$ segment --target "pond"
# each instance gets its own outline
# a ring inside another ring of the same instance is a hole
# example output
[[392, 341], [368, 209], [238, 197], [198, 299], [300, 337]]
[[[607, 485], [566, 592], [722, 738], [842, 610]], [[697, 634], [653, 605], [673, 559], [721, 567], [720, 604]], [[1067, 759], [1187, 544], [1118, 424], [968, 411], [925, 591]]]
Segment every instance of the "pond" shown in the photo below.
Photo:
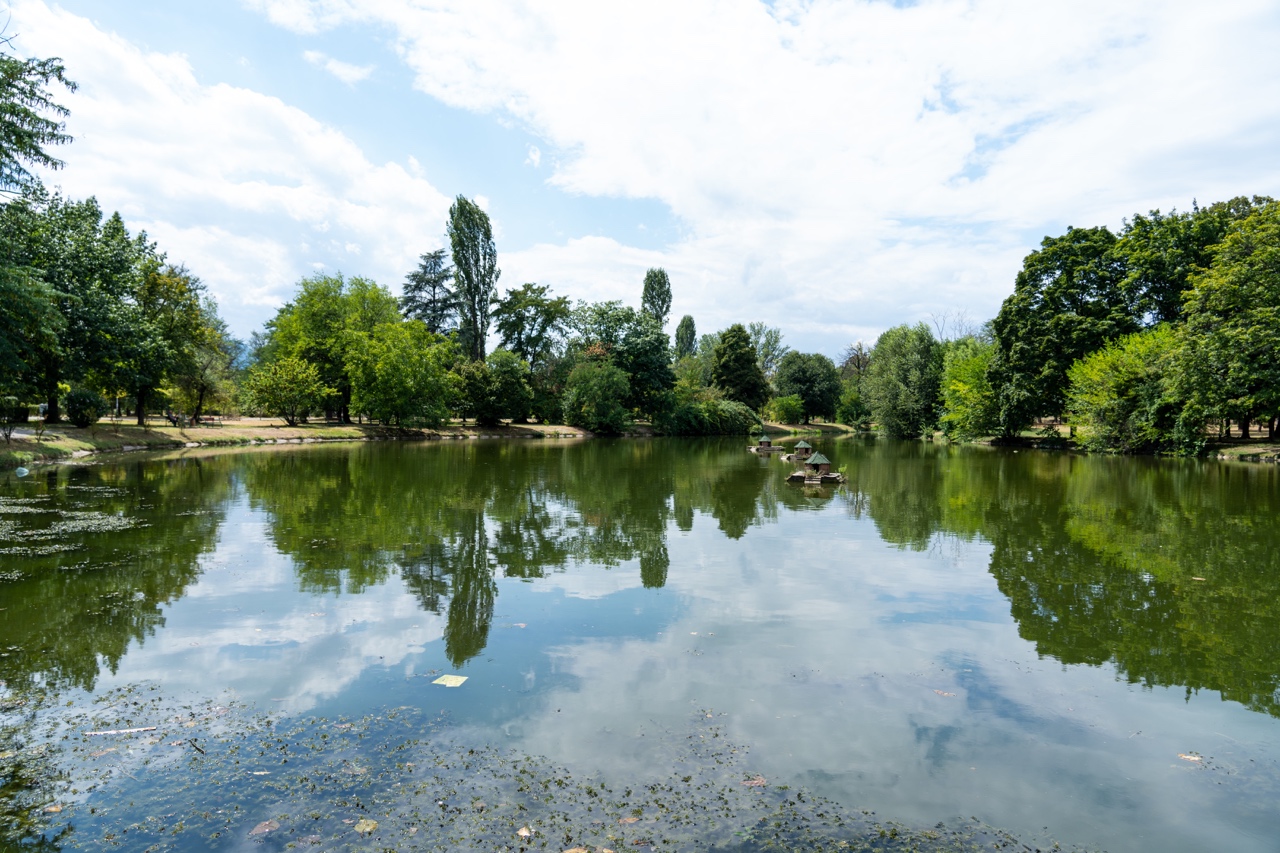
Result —
[[744, 440], [659, 440], [391, 442], [130, 457], [0, 478], [0, 843], [32, 850], [771, 850], [1080, 848], [1114, 850], [1273, 850], [1280, 825], [1280, 472], [1275, 467], [1072, 455], [852, 439], [813, 442], [849, 480], [823, 489], [785, 482], [791, 464], [746, 452]]

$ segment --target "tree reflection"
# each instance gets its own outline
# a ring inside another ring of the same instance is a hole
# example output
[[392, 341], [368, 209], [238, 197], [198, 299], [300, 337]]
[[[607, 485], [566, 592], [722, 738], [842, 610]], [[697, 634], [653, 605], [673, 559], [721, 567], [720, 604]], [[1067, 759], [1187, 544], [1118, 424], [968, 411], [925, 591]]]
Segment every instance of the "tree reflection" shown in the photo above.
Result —
[[1269, 466], [994, 451], [972, 448], [932, 448], [917, 443], [908, 449], [886, 448], [886, 465], [877, 456], [855, 466], [850, 499], [863, 500], [885, 540], [919, 550], [939, 533], [968, 539], [979, 536], [991, 543], [990, 571], [1009, 603], [1021, 637], [1035, 643], [1038, 652], [1069, 664], [1114, 665], [1130, 683], [1214, 690], [1254, 710], [1280, 716], [1280, 538], [1274, 521], [1280, 508], [1280, 472]]
[[480, 654], [487, 642], [499, 576], [533, 579], [564, 570], [572, 564], [590, 564], [606, 570], [630, 561], [638, 561], [642, 585], [653, 589], [665, 586], [670, 568], [666, 531], [672, 523], [689, 530], [696, 512], [711, 516], [728, 537], [740, 538], [750, 526], [776, 516], [774, 492], [777, 472], [733, 442], [597, 441], [568, 448], [549, 442], [469, 442], [464, 445], [414, 445], [313, 449], [292, 453], [255, 454], [243, 458], [244, 481], [253, 505], [268, 515], [268, 532], [276, 548], [292, 557], [302, 589], [320, 592], [353, 592], [383, 582], [397, 571], [427, 611], [447, 614], [446, 653], [455, 667]]

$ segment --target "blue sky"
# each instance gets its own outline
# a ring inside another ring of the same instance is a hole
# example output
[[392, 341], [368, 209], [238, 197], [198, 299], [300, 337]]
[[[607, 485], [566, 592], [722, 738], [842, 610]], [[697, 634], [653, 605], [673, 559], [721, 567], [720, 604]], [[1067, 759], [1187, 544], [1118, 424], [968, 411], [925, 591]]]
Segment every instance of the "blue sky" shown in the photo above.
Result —
[[203, 278], [240, 336], [262, 326], [302, 276], [321, 270], [367, 275], [396, 290], [418, 254], [443, 245], [448, 203], [458, 193], [480, 200], [495, 222], [503, 289], [534, 280], [575, 299], [638, 299], [645, 268], [663, 265], [674, 281], [673, 319], [690, 312], [703, 332], [758, 319], [780, 327], [792, 348], [829, 353], [895, 325], [962, 311], [976, 322], [994, 315], [1027, 251], [1068, 225], [1119, 224], [1135, 212], [1256, 193], [1280, 195], [1280, 62], [1280, 8], [1269, 2], [1001, 2], [982, 0], [648, 3], [456, 3], [421, 0], [227, 0], [186, 4], [148, 0], [9, 0], [18, 51], [63, 57], [80, 90], [62, 99], [72, 110], [66, 169], [46, 178], [74, 196], [94, 195]]

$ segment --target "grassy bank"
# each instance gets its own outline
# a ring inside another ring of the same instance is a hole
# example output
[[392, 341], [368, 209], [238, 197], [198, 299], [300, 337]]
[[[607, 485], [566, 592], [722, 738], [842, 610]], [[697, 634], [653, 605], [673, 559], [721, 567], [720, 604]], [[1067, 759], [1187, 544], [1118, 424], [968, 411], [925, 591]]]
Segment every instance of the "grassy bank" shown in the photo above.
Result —
[[49, 427], [38, 440], [31, 428], [16, 430], [9, 445], [0, 445], [0, 470], [83, 457], [91, 454], [206, 446], [238, 446], [309, 443], [335, 441], [463, 439], [470, 438], [542, 438], [587, 437], [589, 433], [572, 427], [534, 424], [483, 427], [453, 423], [436, 430], [402, 429], [373, 425], [314, 423], [289, 427], [278, 420], [244, 418], [213, 425], [186, 427], [152, 424], [144, 428], [132, 424], [107, 422], [83, 429], [64, 424]]

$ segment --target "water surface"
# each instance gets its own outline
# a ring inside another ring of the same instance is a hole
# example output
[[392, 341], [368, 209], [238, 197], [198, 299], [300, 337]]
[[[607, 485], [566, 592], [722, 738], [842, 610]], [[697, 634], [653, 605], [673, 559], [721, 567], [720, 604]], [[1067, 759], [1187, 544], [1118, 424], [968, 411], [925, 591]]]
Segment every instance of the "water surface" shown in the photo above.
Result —
[[[436, 831], [408, 802], [478, 802], [489, 817], [511, 808], [510, 844], [561, 849], [578, 842], [577, 820], [617, 849], [720, 843], [708, 817], [681, 816], [673, 803], [746, 797], [714, 822], [746, 851], [762, 810], [823, 797], [832, 842], [868, 831], [866, 811], [913, 829], [981, 822], [1028, 841], [1120, 850], [1274, 850], [1280, 775], [1280, 478], [1275, 467], [1064, 455], [860, 440], [814, 442], [850, 479], [844, 488], [808, 489], [784, 482], [790, 465], [744, 452], [742, 441], [596, 440], [360, 444], [126, 460], [46, 469], [0, 482], [1, 821], [33, 848], [112, 847], [143, 837], [155, 849], [231, 849], [314, 840], [328, 850], [355, 843], [354, 820], [377, 817], [382, 846], [414, 850]], [[528, 778], [563, 772], [559, 835], [515, 836], [525, 818], [515, 768], [525, 755], [543, 763]], [[687, 778], [702, 793], [632, 794], [639, 820], [626, 825], [629, 787]], [[447, 757], [471, 749], [489, 763], [459, 770]], [[593, 786], [608, 786], [611, 806], [587, 813]], [[413, 783], [429, 762], [455, 776]], [[432, 683], [441, 673], [468, 677], [458, 689]], [[155, 732], [84, 736], [134, 726]]]

